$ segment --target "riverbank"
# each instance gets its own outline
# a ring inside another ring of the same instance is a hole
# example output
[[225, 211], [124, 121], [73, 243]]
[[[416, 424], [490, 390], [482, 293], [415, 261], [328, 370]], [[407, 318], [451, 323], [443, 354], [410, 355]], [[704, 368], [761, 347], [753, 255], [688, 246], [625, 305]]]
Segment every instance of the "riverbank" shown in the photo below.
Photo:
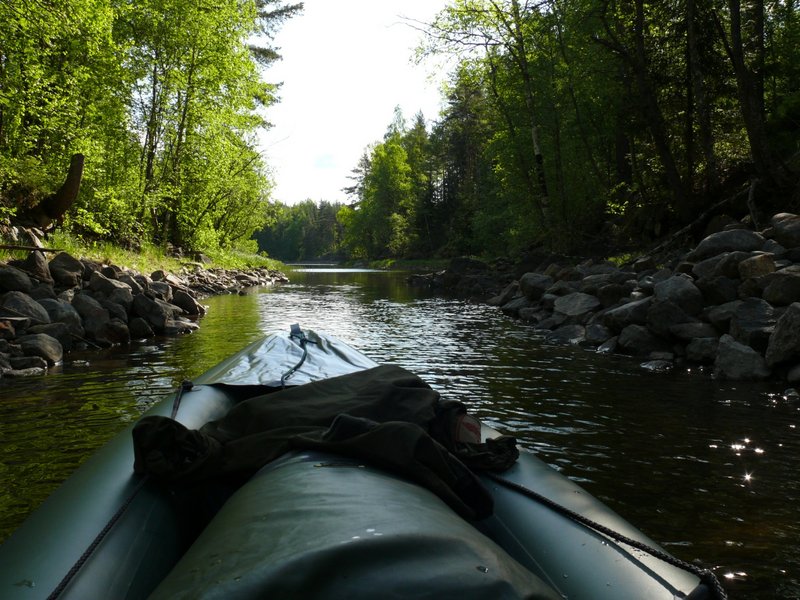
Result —
[[174, 336], [192, 332], [199, 327], [197, 322], [206, 310], [199, 300], [210, 295], [240, 293], [246, 288], [286, 282], [288, 278], [280, 270], [261, 267], [242, 269], [208, 268], [200, 263], [185, 263], [176, 274], [159, 269], [148, 274], [86, 258], [77, 258], [66, 252], [52, 252], [52, 259], [44, 250], [30, 250], [25, 258], [0, 262], [0, 378], [43, 375], [49, 368], [63, 360], [64, 354], [74, 349], [103, 348], [161, 335]]
[[541, 332], [546, 343], [577, 345], [605, 353], [617, 352], [642, 357], [645, 370], [662, 371], [684, 366], [710, 369], [715, 377], [737, 380], [781, 379], [793, 384], [800, 383], [800, 216], [783, 213], [772, 216], [769, 226], [757, 232], [740, 223], [731, 223], [704, 238], [695, 247], [674, 253], [661, 264], [653, 256], [642, 256], [619, 265], [606, 261], [588, 260], [577, 262], [561, 257], [531, 254], [524, 265], [500, 261], [492, 264], [468, 258], [454, 259], [445, 271], [410, 277], [411, 283], [478, 299], [500, 307], [503, 313], [526, 322]]

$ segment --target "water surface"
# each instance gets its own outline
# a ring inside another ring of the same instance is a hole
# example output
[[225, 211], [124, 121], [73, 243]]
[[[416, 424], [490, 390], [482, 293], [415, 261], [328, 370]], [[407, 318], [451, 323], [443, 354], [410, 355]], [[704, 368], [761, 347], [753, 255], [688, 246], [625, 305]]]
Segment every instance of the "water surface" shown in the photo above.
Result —
[[380, 362], [395, 362], [415, 372], [444, 394], [465, 402], [482, 418], [519, 438], [520, 444], [586, 488], [680, 558], [701, 561], [721, 574], [732, 598], [800, 598], [800, 439], [797, 431], [799, 403], [783, 396], [782, 385], [718, 382], [701, 373], [652, 374], [641, 369], [637, 360], [599, 355], [581, 349], [546, 346], [531, 328], [505, 318], [492, 307], [437, 297], [406, 286], [403, 275], [378, 271], [304, 268], [290, 274], [291, 284], [254, 290], [244, 296], [224, 296], [206, 299], [210, 311], [195, 334], [96, 353], [70, 354], [65, 364], [46, 377], [20, 380], [0, 379], [0, 540], [5, 536], [94, 450], [181, 382], [196, 376], [265, 333], [287, 332], [291, 323], [333, 334]]

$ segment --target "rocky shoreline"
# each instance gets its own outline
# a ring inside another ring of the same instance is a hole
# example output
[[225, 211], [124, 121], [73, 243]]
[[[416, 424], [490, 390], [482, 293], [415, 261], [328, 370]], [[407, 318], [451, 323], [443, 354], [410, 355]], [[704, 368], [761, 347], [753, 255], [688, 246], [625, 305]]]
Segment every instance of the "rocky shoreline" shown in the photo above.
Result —
[[40, 250], [32, 250], [26, 259], [0, 263], [0, 377], [34, 376], [46, 373], [48, 368], [62, 361], [65, 353], [75, 349], [105, 348], [159, 335], [173, 336], [191, 332], [199, 327], [197, 320], [207, 311], [199, 300], [210, 295], [240, 293], [247, 287], [269, 285], [289, 281], [283, 273], [263, 268], [244, 271], [204, 268], [200, 263], [185, 267], [180, 274], [157, 271], [148, 275], [131, 270], [74, 257], [64, 252], [57, 253], [50, 261]]
[[552, 257], [540, 257], [538, 264], [516, 269], [505, 263], [491, 265], [474, 259], [455, 259], [446, 271], [411, 277], [411, 283], [482, 299], [541, 331], [547, 343], [577, 345], [605, 353], [617, 352], [644, 358], [643, 368], [662, 372], [680, 365], [701, 365], [712, 370], [715, 377], [737, 380], [783, 380], [796, 385], [800, 380], [800, 216], [783, 212], [773, 216], [767, 228], [757, 232], [740, 223], [732, 223], [704, 238], [697, 246], [659, 267], [651, 257], [642, 257], [620, 266], [604, 261], [584, 261], [577, 264]]

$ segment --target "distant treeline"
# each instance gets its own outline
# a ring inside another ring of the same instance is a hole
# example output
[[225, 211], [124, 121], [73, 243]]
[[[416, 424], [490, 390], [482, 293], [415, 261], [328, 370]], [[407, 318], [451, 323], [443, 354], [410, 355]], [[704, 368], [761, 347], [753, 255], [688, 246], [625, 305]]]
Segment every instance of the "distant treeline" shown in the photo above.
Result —
[[800, 141], [800, 17], [798, 3], [726, 0], [655, 2], [640, 0], [453, 0], [424, 31], [419, 57], [434, 61], [447, 58], [454, 64], [444, 96], [445, 106], [429, 129], [419, 114], [409, 126], [398, 113], [381, 141], [368, 148], [356, 168], [348, 205], [339, 210], [335, 234], [337, 249], [355, 257], [419, 256], [464, 254], [512, 254], [538, 243], [561, 251], [616, 242], [645, 243], [687, 223], [724, 198], [737, 196], [743, 202], [723, 207], [737, 218], [753, 213], [798, 209], [798, 153]]

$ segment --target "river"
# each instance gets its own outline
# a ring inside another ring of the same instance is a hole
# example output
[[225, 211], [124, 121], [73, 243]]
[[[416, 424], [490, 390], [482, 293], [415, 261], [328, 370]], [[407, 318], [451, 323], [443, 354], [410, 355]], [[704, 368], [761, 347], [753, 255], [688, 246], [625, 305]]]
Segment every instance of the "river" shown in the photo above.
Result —
[[291, 284], [251, 290], [245, 296], [223, 296], [206, 299], [209, 310], [194, 335], [135, 344], [130, 348], [72, 354], [46, 378], [0, 379], [0, 540], [4, 538], [93, 451], [184, 380], [192, 378], [265, 333], [287, 332], [291, 323], [335, 335], [377, 361], [397, 363], [413, 371], [446, 396], [465, 401], [480, 418], [517, 437], [521, 445], [586, 488], [681, 559], [698, 560], [716, 570], [732, 598], [800, 598], [800, 400], [784, 396], [784, 385], [720, 382], [701, 372], [650, 373], [640, 368], [638, 360], [546, 345], [533, 329], [504, 317], [496, 308], [440, 297], [407, 286], [402, 273], [306, 268], [290, 272]]

